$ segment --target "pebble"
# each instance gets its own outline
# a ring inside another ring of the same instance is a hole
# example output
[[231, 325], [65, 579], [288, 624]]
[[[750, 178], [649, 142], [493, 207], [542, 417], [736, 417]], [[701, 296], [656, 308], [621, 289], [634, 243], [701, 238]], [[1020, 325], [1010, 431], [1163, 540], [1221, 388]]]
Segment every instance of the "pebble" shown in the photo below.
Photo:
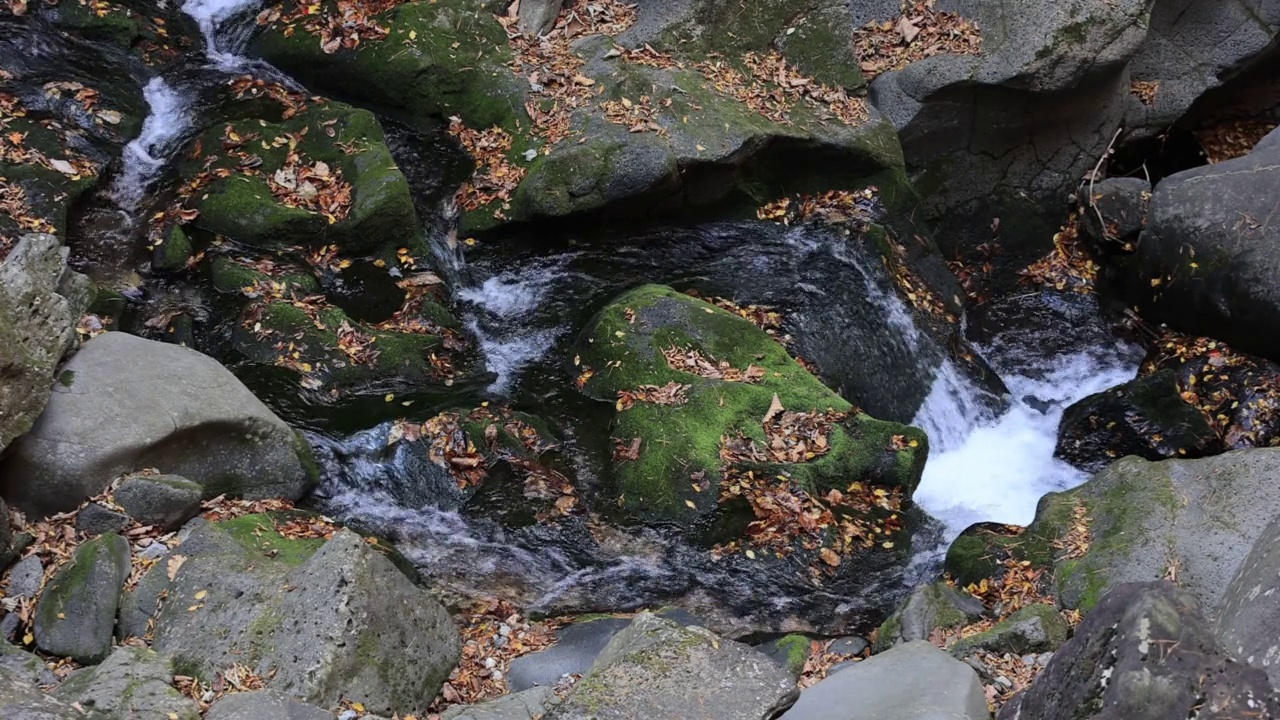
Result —
[[501, 670], [494, 669], [491, 674], [491, 678], [495, 681], [501, 681], [504, 676]]
[[169, 548], [162, 543], [158, 542], [154, 542], [142, 549], [138, 554], [139, 557], [148, 560], [156, 560], [169, 553]]
[[508, 646], [509, 642], [509, 638], [501, 636], [499, 636], [493, 639], [493, 645], [498, 648], [504, 648]]
[[492, 669], [496, 667], [497, 663], [496, 659], [492, 657], [486, 657], [484, 663], [485, 669]]
[[499, 626], [498, 630], [498, 634], [504, 638], [510, 635], [512, 631], [511, 627], [504, 623]]
[[349, 709], [342, 712], [339, 716], [339, 720], [354, 720], [358, 717], [358, 713], [354, 710]]
[[861, 654], [866, 648], [868, 644], [866, 640], [860, 637], [853, 636], [836, 639], [832, 642], [828, 650], [829, 652], [848, 656], [856, 656]]
[[1039, 664], [1043, 666], [1047, 666], [1054, 654], [1051, 652], [1045, 652], [1038, 656], [1038, 660]]
[[0, 639], [7, 640], [11, 639], [19, 630], [21, 622], [18, 613], [14, 612], [9, 612], [0, 621]]
[[1038, 660], [1037, 656], [1029, 654], [1022, 657], [1023, 665], [1028, 667], [1033, 666], [1037, 664]]
[[1002, 675], [995, 678], [994, 682], [1006, 688], [1007, 689], [1011, 689], [1013, 686], [1013, 682], [1008, 678]]

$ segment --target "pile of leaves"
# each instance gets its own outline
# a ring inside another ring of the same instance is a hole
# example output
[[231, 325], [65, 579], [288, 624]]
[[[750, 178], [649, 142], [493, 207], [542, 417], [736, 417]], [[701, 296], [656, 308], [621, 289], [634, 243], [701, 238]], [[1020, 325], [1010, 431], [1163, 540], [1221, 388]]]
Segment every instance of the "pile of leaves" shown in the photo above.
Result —
[[227, 84], [234, 98], [238, 100], [249, 100], [266, 98], [274, 101], [282, 107], [281, 118], [286, 121], [308, 108], [308, 103], [317, 104], [325, 102], [324, 98], [304, 94], [290, 89], [280, 83], [266, 80], [249, 75], [245, 75], [230, 79]]
[[[657, 111], [654, 107], [652, 98], [645, 94], [636, 102], [624, 97], [620, 100], [603, 102], [601, 106], [605, 119], [613, 123], [628, 127], [629, 132], [635, 133], [644, 132], [654, 132], [664, 136], [668, 134], [667, 130], [657, 122]], [[662, 101], [664, 106], [669, 106], [672, 102], [669, 97]]]
[[[0, 176], [0, 212], [12, 219], [23, 232], [56, 233], [56, 227], [46, 219], [35, 214], [27, 201], [25, 190], [17, 184], [8, 182], [4, 176]], [[4, 260], [17, 242], [18, 236], [0, 233], [0, 261]]]
[[[73, 180], [96, 176], [99, 169], [95, 163], [69, 148], [66, 141], [66, 131], [49, 118], [38, 122], [41, 127], [57, 135], [62, 145], [66, 158], [52, 158], [25, 142], [31, 130], [23, 131], [14, 129], [16, 119], [27, 118], [27, 111], [19, 99], [7, 93], [0, 93], [0, 162], [16, 165], [37, 165], [62, 174]], [[75, 83], [81, 90], [77, 91], [76, 98], [85, 97], [91, 108], [96, 104], [97, 92]], [[63, 86], [72, 84], [49, 83], [55, 88], [47, 92], [58, 94]]]
[[390, 430], [386, 445], [392, 445], [400, 441], [415, 442], [425, 439], [429, 444], [428, 459], [437, 466], [447, 470], [454, 479], [460, 490], [479, 486], [486, 478], [488, 473], [484, 457], [471, 441], [462, 425], [462, 417], [456, 413], [446, 412], [438, 414], [422, 424], [397, 421]]
[[[513, 192], [527, 173], [525, 168], [512, 163], [508, 155], [513, 145], [513, 139], [510, 133], [496, 126], [484, 131], [479, 131], [466, 127], [457, 116], [450, 118], [449, 133], [455, 137], [476, 163], [477, 167], [471, 176], [458, 190], [455, 201], [463, 211], [472, 211], [499, 201], [505, 210], [508, 206]], [[501, 217], [501, 209], [494, 214]]]
[[208, 683], [201, 682], [198, 678], [186, 675], [174, 675], [174, 686], [179, 692], [195, 701], [203, 714], [216, 701], [226, 695], [238, 692], [247, 692], [265, 689], [266, 685], [275, 675], [274, 669], [265, 676], [254, 673], [250, 667], [240, 663], [235, 663], [230, 668], [217, 672], [213, 681]]
[[293, 0], [290, 8], [288, 2], [270, 6], [258, 14], [256, 22], [260, 25], [280, 28], [286, 37], [293, 35], [297, 29], [317, 37], [323, 52], [330, 55], [341, 49], [355, 49], [364, 41], [374, 41], [384, 39], [388, 34], [388, 29], [378, 22], [377, 16], [384, 14], [407, 0], [337, 0], [333, 4], [322, 0]]
[[[432, 320], [424, 311], [424, 303], [443, 301], [443, 281], [433, 273], [425, 271], [407, 275], [396, 283], [405, 293], [404, 303], [390, 318], [374, 326], [375, 331], [427, 335], [440, 338], [445, 353], [430, 353], [428, 359], [435, 373], [446, 380], [454, 378], [457, 372], [449, 354], [462, 351], [467, 348], [467, 340], [457, 329], [444, 326]], [[401, 255], [402, 261], [408, 256]]]
[[285, 163], [266, 179], [274, 197], [284, 205], [323, 214], [331, 225], [349, 216], [352, 199], [352, 185], [343, 178], [340, 168], [330, 168], [328, 164], [320, 161], [308, 162], [298, 151], [292, 151], [287, 155]]
[[1019, 272], [1023, 282], [1066, 291], [1088, 294], [1093, 292], [1099, 266], [1093, 259], [1081, 237], [1078, 213], [1072, 212], [1066, 222], [1054, 236], [1054, 249], [1045, 256]]
[[748, 53], [741, 60], [742, 71], [724, 59], [713, 59], [697, 63], [693, 66], [720, 92], [736, 99], [767, 119], [782, 124], [793, 124], [790, 117], [791, 110], [801, 102], [823, 119], [833, 118], [847, 125], [855, 126], [865, 121], [869, 115], [865, 103], [859, 98], [850, 97], [843, 89], [823, 85], [804, 75], [791, 65], [776, 50], [764, 54]]
[[464, 613], [466, 621], [461, 633], [463, 641], [461, 661], [450, 674], [430, 708], [431, 719], [453, 705], [472, 704], [500, 696], [508, 692], [506, 677], [511, 661], [526, 654], [543, 650], [556, 643], [555, 631], [564, 625], [564, 621], [552, 619], [534, 623], [505, 601], [487, 600]]
[[776, 221], [788, 226], [793, 223], [816, 221], [837, 224], [871, 222], [877, 209], [877, 187], [871, 186], [859, 191], [833, 190], [814, 195], [803, 194], [794, 198], [784, 197], [757, 208], [757, 217], [762, 220]]
[[683, 292], [689, 295], [721, 308], [749, 321], [777, 341], [785, 346], [790, 344], [793, 338], [783, 332], [783, 316], [772, 307], [768, 306], [753, 304], [742, 305], [726, 298], [715, 296], [702, 296], [695, 290], [690, 289]]
[[890, 253], [882, 256], [882, 260], [900, 295], [918, 311], [944, 320], [950, 323], [958, 322], [957, 316], [948, 311], [942, 299], [919, 275], [907, 260], [907, 250], [897, 239], [889, 238]]
[[726, 361], [717, 361], [704, 355], [698, 350], [690, 346], [683, 349], [673, 346], [662, 350], [663, 355], [671, 369], [710, 379], [732, 382], [757, 383], [765, 376], [765, 370], [752, 364], [741, 370], [733, 367]]
[[834, 652], [831, 649], [838, 640], [811, 640], [808, 654], [797, 685], [802, 689], [811, 687], [827, 677], [829, 673], [835, 666], [846, 662], [858, 660], [870, 652], [869, 647], [858, 656]]
[[958, 258], [948, 261], [948, 267], [958, 280], [967, 298], [974, 304], [982, 304], [990, 299], [989, 281], [994, 270], [993, 259], [1001, 253], [1001, 246], [993, 241], [975, 245], [965, 258]]
[[671, 382], [661, 387], [650, 385], [642, 385], [634, 390], [622, 390], [617, 393], [616, 409], [620, 412], [633, 407], [637, 402], [673, 406], [685, 405], [688, 401], [687, 392], [690, 385]]
[[1199, 410], [1226, 450], [1280, 445], [1280, 366], [1236, 351], [1224, 343], [1208, 338], [1191, 336], [1165, 329], [1141, 368], [1143, 376], [1169, 367], [1175, 371], [1178, 391], [1183, 400]]
[[1260, 140], [1276, 128], [1280, 123], [1273, 119], [1242, 118], [1219, 121], [1209, 126], [1195, 130], [1192, 134], [1201, 147], [1208, 162], [1212, 164], [1247, 155], [1257, 144]]
[[1130, 93], [1139, 99], [1140, 102], [1149, 107], [1154, 105], [1160, 88], [1160, 81], [1136, 81], [1131, 82]]
[[903, 0], [901, 14], [897, 20], [870, 23], [855, 31], [855, 47], [861, 70], [868, 81], [880, 74], [902, 68], [913, 62], [937, 55], [977, 55], [981, 53], [982, 40], [979, 28], [972, 22], [954, 13], [942, 12], [934, 10], [935, 0]]

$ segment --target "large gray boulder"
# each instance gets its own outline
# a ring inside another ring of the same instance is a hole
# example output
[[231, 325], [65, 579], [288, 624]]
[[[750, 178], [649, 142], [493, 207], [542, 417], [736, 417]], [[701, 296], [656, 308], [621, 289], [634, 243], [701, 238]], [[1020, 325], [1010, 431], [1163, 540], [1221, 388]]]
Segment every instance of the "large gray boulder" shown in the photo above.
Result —
[[75, 328], [88, 303], [89, 291], [87, 278], [67, 268], [68, 248], [62, 247], [57, 237], [43, 234], [24, 235], [0, 266], [0, 375], [4, 380], [0, 385], [0, 450], [31, 429], [48, 401], [57, 364], [76, 343]]
[[215, 702], [204, 716], [206, 720], [333, 720], [334, 714], [321, 708], [300, 702], [279, 691], [268, 689], [264, 690], [229, 694]]
[[719, 638], [701, 627], [684, 627], [646, 612], [639, 614], [628, 628], [613, 638], [567, 698], [548, 713], [547, 718], [604, 720], [643, 717], [653, 720], [713, 717], [723, 720], [768, 720], [794, 703], [797, 692], [791, 675], [768, 657], [743, 644]]
[[1074, 638], [1061, 648], [1030, 687], [1005, 705], [997, 716], [1001, 720], [1057, 720], [1070, 710], [1070, 717], [1097, 720], [1166, 720], [1173, 718], [1280, 718], [1280, 707], [1263, 671], [1232, 662], [1218, 647], [1210, 624], [1200, 612], [1192, 595], [1165, 582], [1121, 585], [1110, 591], [1077, 628]]
[[1166, 323], [1185, 332], [1223, 340], [1240, 350], [1280, 361], [1280, 224], [1274, 222], [1275, 198], [1280, 195], [1280, 129], [1267, 135], [1249, 155], [1171, 175], [1158, 184], [1151, 200], [1147, 226], [1127, 274], [1130, 299], [1147, 320]]
[[251, 516], [217, 526], [208, 524], [196, 530], [177, 550], [186, 557], [157, 615], [153, 647], [207, 678], [235, 663], [244, 663], [269, 680], [269, 687], [323, 707], [333, 706], [343, 699], [362, 703], [372, 713], [386, 714], [424, 711], [459, 658], [461, 638], [446, 610], [426, 591], [416, 586], [385, 557], [349, 530], [342, 530], [311, 555], [314, 543], [285, 540], [271, 531], [269, 522], [256, 523]]
[[913, 641], [863, 660], [803, 691], [794, 707], [781, 717], [785, 720], [986, 720], [989, 716], [983, 688], [973, 668], [951, 657], [926, 641]]
[[222, 494], [249, 498], [300, 497], [313, 481], [309, 446], [218, 362], [191, 349], [111, 331], [89, 341], [63, 368], [47, 408], [32, 430], [14, 445], [0, 469], [3, 494], [21, 509], [46, 514], [73, 508], [86, 497], [99, 493], [117, 475], [150, 467], [185, 477], [202, 485], [206, 498]]
[[581, 675], [586, 673], [600, 653], [616, 635], [630, 624], [630, 619], [606, 617], [583, 622], [576, 622], [558, 631], [556, 644], [544, 650], [512, 659], [507, 674], [507, 683], [512, 690], [518, 692], [538, 686], [555, 686], [563, 676], [573, 674]]
[[1280, 516], [1270, 523], [1259, 537], [1227, 589], [1218, 618], [1218, 636], [1226, 652], [1230, 653], [1236, 660], [1264, 670], [1275, 687], [1280, 686]]
[[[1116, 0], [1104, 3], [1091, 0], [944, 0], [936, 9], [954, 11], [976, 22], [982, 33], [982, 53], [976, 56], [937, 55], [877, 77], [870, 86], [870, 99], [898, 130], [907, 166], [924, 192], [924, 215], [948, 221], [944, 252], [994, 239], [1002, 245], [1006, 261], [1021, 260], [1046, 252], [1062, 215], [1061, 204], [1102, 155], [1123, 118], [1130, 84], [1124, 67], [1144, 41], [1152, 0]], [[872, 3], [855, 9], [856, 22], [896, 20], [899, 8]]]
[[147, 648], [119, 647], [100, 665], [76, 672], [52, 691], [54, 697], [84, 709], [87, 720], [132, 720], [139, 718], [197, 720], [201, 717], [199, 705], [172, 687], [174, 673], [168, 661]]
[[[1155, 581], [1174, 573], [1179, 583], [1211, 616], [1221, 606], [1227, 587], [1251, 547], [1272, 518], [1280, 514], [1280, 448], [1233, 451], [1206, 459], [1151, 462], [1134, 457], [1121, 459], [1083, 485], [1065, 493], [1052, 494], [1042, 499], [1024, 547], [1048, 547], [1053, 568], [1055, 595], [1063, 607], [1089, 610], [1108, 589], [1123, 583]], [[1077, 502], [1085, 508], [1088, 527], [1088, 550], [1082, 556], [1065, 560], [1051, 545], [1071, 533]]]
[[42, 650], [53, 655], [70, 657], [81, 663], [90, 664], [103, 660], [109, 652], [120, 594], [131, 565], [129, 543], [116, 533], [108, 533], [81, 545], [68, 563], [58, 570], [45, 588], [36, 607], [34, 633], [36, 645]]

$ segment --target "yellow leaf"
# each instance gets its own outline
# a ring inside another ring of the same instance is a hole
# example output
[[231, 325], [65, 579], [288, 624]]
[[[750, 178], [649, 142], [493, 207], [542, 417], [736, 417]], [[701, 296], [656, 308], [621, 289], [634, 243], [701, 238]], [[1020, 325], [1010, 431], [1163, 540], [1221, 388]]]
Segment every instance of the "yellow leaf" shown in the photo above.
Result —
[[351, 703], [351, 708], [359, 713], [365, 713], [365, 708], [362, 703], [356, 702]]
[[755, 559], [755, 553], [751, 550], [749, 549], [745, 551], [745, 555], [750, 559]]
[[882, 543], [882, 545], [885, 549], [890, 549], [894, 547], [894, 543], [891, 541], [886, 541]]
[[622, 412], [625, 408], [624, 407], [623, 399], [619, 399], [616, 403], [615, 407], [618, 412]]
[[689, 500], [686, 500], [685, 502], [687, 506], [693, 509], [696, 509], [696, 505], [693, 501]]
[[417, 35], [416, 31], [412, 30], [409, 33], [409, 39], [412, 40], [416, 40]]
[[394, 394], [389, 393], [385, 395], [384, 400], [386, 402], [392, 402], [394, 399]]
[[207, 590], [200, 590], [194, 596], [196, 600], [200, 600], [204, 599], [207, 595]]
[[30, 633], [26, 633], [23, 638], [23, 644], [30, 645], [34, 640], [34, 636]]

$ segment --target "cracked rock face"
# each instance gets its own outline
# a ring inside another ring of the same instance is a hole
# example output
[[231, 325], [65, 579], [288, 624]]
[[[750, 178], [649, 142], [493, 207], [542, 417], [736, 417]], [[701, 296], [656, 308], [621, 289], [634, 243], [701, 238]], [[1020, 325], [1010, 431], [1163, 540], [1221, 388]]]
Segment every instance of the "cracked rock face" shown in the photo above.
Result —
[[1170, 718], [1276, 718], [1280, 712], [1265, 672], [1233, 661], [1217, 644], [1210, 622], [1203, 617], [1192, 595], [1163, 582], [1121, 585], [1106, 595], [1077, 628], [1075, 637], [1056, 653], [1045, 670], [1027, 690], [1003, 707], [998, 720], [1036, 720], [1062, 717], [1064, 709], [1074, 709], [1073, 718], [1140, 720], [1166, 720]]
[[1273, 684], [1280, 684], [1280, 518], [1271, 522], [1256, 542], [1228, 588], [1218, 622], [1218, 636], [1225, 649], [1237, 660], [1265, 671]]

